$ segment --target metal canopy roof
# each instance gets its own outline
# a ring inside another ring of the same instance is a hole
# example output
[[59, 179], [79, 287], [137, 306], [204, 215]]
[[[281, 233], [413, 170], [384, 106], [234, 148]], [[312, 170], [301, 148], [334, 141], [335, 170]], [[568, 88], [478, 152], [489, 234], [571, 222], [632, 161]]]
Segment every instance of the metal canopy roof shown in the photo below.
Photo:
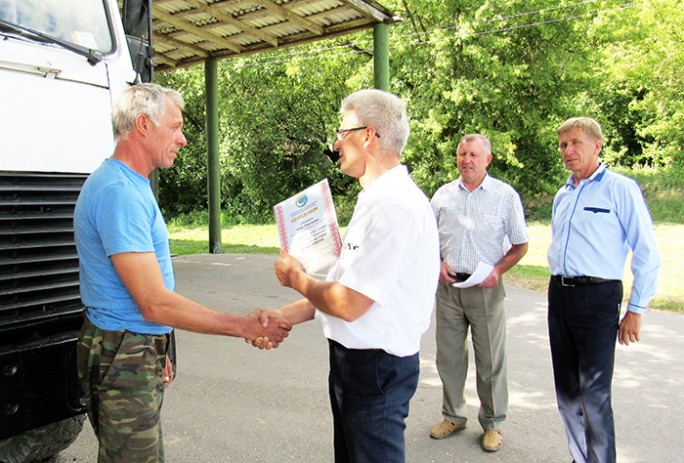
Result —
[[328, 38], [370, 28], [379, 23], [389, 23], [395, 20], [393, 13], [371, 0], [153, 0], [153, 41], [159, 71], [188, 66], [202, 62], [209, 58], [222, 59], [263, 52]]

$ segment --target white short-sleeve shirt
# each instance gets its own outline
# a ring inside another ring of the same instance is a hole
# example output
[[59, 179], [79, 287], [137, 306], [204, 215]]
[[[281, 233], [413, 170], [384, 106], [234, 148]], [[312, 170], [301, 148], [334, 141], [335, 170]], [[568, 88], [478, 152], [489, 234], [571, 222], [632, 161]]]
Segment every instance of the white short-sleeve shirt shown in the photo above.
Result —
[[421, 336], [428, 328], [434, 303], [440, 268], [439, 241], [435, 218], [427, 198], [409, 176], [405, 166], [400, 165], [385, 173], [360, 193], [353, 215], [346, 232], [340, 257], [328, 272], [327, 281], [336, 281], [374, 300], [369, 310], [355, 321], [348, 322], [317, 310], [316, 317], [323, 329], [325, 336], [351, 349], [381, 349], [393, 355], [403, 357], [412, 355], [419, 351]]

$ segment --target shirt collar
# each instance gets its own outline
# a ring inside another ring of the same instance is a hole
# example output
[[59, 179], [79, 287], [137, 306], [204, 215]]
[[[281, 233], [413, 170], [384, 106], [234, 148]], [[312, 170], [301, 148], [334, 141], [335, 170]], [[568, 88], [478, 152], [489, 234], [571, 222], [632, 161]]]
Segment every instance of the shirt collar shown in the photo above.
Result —
[[[484, 190], [488, 190], [491, 186], [492, 179], [491, 178], [487, 172], [486, 172], [485, 176], [482, 182], [481, 183], [474, 191], [481, 188]], [[457, 178], [457, 183], [459, 187], [466, 191], [469, 191], [463, 183], [462, 181], [462, 177]]]
[[402, 178], [408, 175], [408, 170], [406, 166], [401, 164], [399, 164], [385, 172], [379, 177], [369, 186], [361, 191], [360, 195], [367, 196], [374, 196], [379, 194], [383, 191], [390, 185], [396, 182]]
[[150, 180], [134, 170], [124, 162], [120, 160], [110, 157], [106, 158], [104, 162], [111, 163], [116, 166], [122, 171], [130, 176], [132, 176], [138, 180], [148, 184], [150, 184]]
[[[591, 182], [595, 181], [600, 182], [605, 174], [607, 169], [604, 163], [600, 163], [598, 168], [594, 171], [590, 177], [586, 179], [580, 181], [580, 185], [584, 182]], [[566, 183], [566, 187], [575, 188], [573, 176], [575, 174], [570, 174]]]

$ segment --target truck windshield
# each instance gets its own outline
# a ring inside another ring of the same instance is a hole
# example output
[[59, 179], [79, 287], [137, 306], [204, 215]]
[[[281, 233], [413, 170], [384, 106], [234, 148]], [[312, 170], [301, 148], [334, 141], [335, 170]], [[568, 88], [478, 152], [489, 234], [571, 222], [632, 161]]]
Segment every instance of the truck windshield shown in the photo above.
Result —
[[15, 24], [41, 32], [49, 36], [106, 54], [112, 51], [113, 44], [108, 16], [102, 0], [0, 0], [0, 20]]

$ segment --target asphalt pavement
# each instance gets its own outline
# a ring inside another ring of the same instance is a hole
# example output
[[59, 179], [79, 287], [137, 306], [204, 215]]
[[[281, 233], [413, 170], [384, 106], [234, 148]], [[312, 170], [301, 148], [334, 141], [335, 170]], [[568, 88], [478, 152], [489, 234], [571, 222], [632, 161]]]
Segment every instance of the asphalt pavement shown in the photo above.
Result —
[[[275, 351], [259, 351], [239, 339], [195, 334], [183, 331], [177, 333], [178, 377], [165, 394], [162, 416], [167, 463], [288, 462], [332, 462], [332, 429], [327, 393], [327, 344], [315, 320], [295, 327], [286, 342]], [[411, 403], [406, 432], [407, 461], [421, 463], [516, 462], [570, 463], [563, 427], [555, 403], [546, 321], [546, 295], [508, 287], [506, 300], [508, 332], [509, 408], [502, 450], [488, 454], [480, 449], [481, 429], [477, 421], [478, 408], [472, 355], [466, 392], [469, 414], [468, 429], [443, 440], [429, 439], [429, 429], [441, 419], [441, 384], [435, 365], [435, 342], [434, 321], [422, 339], [420, 385]], [[644, 316], [641, 343], [627, 347], [618, 346], [613, 388], [614, 405], [619, 463], [669, 463], [682, 461], [684, 418], [684, 315], [653, 311]], [[175, 256], [176, 291], [216, 309], [247, 314], [259, 306], [278, 307], [299, 298], [293, 290], [280, 287], [273, 273], [274, 255], [221, 255]], [[88, 423], [77, 440], [56, 459], [56, 463], [96, 462], [97, 444]]]

